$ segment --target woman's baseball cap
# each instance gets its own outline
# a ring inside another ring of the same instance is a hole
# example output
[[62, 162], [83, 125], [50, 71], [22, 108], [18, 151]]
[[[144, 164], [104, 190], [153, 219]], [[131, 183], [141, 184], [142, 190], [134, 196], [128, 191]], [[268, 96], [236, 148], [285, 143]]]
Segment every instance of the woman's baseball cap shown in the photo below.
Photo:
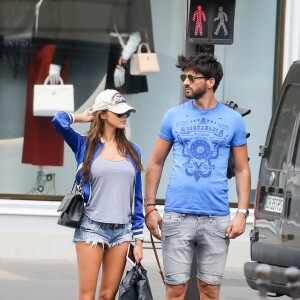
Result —
[[106, 90], [98, 94], [95, 100], [95, 102], [92, 108], [93, 112], [106, 110], [110, 111], [114, 113], [121, 114], [125, 113], [129, 111], [134, 112], [136, 112], [136, 109], [128, 105], [125, 99], [121, 93], [115, 90], [110, 89], [106, 89]]

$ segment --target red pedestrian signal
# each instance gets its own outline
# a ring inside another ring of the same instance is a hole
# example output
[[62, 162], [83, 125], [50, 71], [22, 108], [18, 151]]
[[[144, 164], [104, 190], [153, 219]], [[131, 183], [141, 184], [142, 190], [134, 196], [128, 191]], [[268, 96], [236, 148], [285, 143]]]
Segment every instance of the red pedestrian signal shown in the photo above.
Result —
[[187, 42], [198, 44], [233, 44], [234, 23], [235, 5], [235, 0], [188, 0], [187, 19]]
[[197, 6], [197, 10], [193, 13], [193, 16], [192, 21], [195, 22], [195, 26], [194, 35], [197, 36], [199, 35], [201, 38], [203, 35], [203, 22], [206, 22], [206, 15], [204, 11], [202, 10], [202, 6]]

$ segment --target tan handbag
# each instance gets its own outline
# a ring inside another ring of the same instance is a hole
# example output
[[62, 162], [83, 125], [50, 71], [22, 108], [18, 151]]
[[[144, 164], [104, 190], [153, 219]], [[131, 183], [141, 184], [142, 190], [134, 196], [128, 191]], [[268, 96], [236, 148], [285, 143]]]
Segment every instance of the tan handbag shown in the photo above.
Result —
[[[157, 54], [152, 52], [151, 51], [148, 43], [140, 43], [139, 45], [136, 53], [131, 56], [130, 61], [130, 67], [129, 71], [130, 75], [146, 75], [150, 74], [157, 73], [160, 71], [159, 62], [158, 64]], [[117, 29], [115, 24], [114, 23], [115, 32], [121, 46], [124, 50], [125, 44], [120, 34]], [[142, 46], [146, 47], [147, 52], [142, 52]]]
[[65, 85], [60, 77], [60, 84], [54, 85], [46, 84], [50, 81], [48, 76], [43, 84], [39, 85], [34, 85], [33, 113], [34, 116], [54, 116], [57, 111], [74, 112], [74, 90], [73, 85], [69, 84]]
[[[147, 75], [152, 73], [156, 73], [160, 71], [160, 69], [156, 53], [152, 53], [148, 44], [146, 43], [141, 43], [138, 48], [137, 53], [133, 54], [130, 60], [130, 74], [133, 75]], [[143, 46], [144, 47], [148, 50], [145, 53], [141, 52]]]

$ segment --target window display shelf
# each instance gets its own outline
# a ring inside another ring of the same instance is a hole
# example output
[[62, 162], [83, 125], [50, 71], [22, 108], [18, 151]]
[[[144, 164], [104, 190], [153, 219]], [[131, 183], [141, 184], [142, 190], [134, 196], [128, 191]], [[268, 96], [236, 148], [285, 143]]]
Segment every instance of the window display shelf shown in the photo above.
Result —
[[63, 199], [64, 195], [44, 195], [26, 194], [1, 194], [0, 192], [0, 200], [4, 199], [7, 200], [23, 200], [42, 201], [60, 201]]

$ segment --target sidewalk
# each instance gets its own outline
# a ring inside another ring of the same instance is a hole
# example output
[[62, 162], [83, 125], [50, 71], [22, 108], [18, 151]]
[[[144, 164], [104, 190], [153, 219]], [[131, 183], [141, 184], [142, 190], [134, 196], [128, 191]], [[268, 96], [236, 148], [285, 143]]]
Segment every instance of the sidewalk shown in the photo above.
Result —
[[[75, 300], [77, 296], [77, 268], [75, 260], [66, 261], [50, 260], [6, 259], [0, 259], [0, 300]], [[258, 295], [257, 291], [250, 289], [245, 282], [243, 272], [241, 268], [227, 268], [225, 274], [224, 281], [222, 286], [220, 299], [225, 300], [229, 299], [234, 300], [251, 300], [255, 299]], [[164, 299], [164, 288], [156, 264], [145, 262], [144, 266], [148, 272], [148, 277], [150, 281], [152, 293], [155, 300], [159, 300]], [[291, 299], [288, 297], [281, 297], [280, 300]], [[131, 267], [127, 264], [126, 268], [128, 271]]]

